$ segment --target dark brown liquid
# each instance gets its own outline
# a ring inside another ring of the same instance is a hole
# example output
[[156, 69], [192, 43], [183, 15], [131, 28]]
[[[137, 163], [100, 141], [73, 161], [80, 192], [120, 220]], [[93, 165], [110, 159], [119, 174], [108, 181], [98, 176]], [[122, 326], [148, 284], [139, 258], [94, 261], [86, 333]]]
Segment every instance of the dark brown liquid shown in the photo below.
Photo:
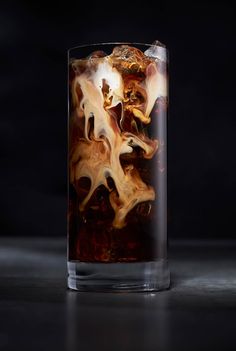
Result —
[[[69, 237], [70, 244], [69, 256], [70, 260], [78, 260], [86, 262], [122, 262], [145, 261], [151, 260], [155, 258], [155, 224], [156, 218], [155, 213], [157, 209], [153, 201], [140, 203], [135, 206], [128, 214], [126, 220], [126, 227], [119, 229], [115, 229], [112, 225], [114, 217], [114, 212], [109, 201], [109, 191], [102, 185], [96, 190], [91, 200], [88, 204], [86, 210], [80, 213], [79, 208], [79, 198], [85, 196], [88, 190], [88, 182], [80, 182], [80, 187], [78, 187], [76, 192], [73, 186], [70, 186]], [[150, 178], [150, 170], [142, 166], [141, 173], [143, 178]]]
[[[91, 186], [90, 178], [83, 176], [69, 184], [69, 208], [68, 212], [69, 234], [69, 260], [78, 260], [84, 262], [124, 262], [153, 261], [157, 256], [158, 249], [156, 244], [159, 216], [159, 197], [158, 180], [163, 174], [162, 154], [163, 150], [161, 144], [162, 138], [159, 134], [158, 126], [162, 120], [166, 118], [166, 99], [160, 98], [155, 103], [151, 113], [151, 124], [142, 123], [129, 109], [125, 110], [122, 121], [120, 120], [121, 112], [121, 105], [119, 104], [109, 110], [112, 129], [118, 133], [130, 133], [137, 136], [142, 135], [141, 139], [147, 141], [158, 140], [159, 144], [158, 149], [152, 158], [145, 158], [143, 148], [134, 145], [132, 153], [120, 154], [120, 163], [123, 169], [132, 167], [134, 173], [147, 185], [153, 188], [155, 192], [155, 200], [138, 202], [128, 213], [125, 219], [125, 225], [120, 228], [116, 228], [113, 224], [115, 213], [109, 197], [112, 193], [119, 205], [119, 197], [114, 180], [107, 172], [106, 184], [99, 185], [94, 191], [88, 202], [81, 211], [80, 205], [89, 193]], [[133, 103], [145, 107], [145, 95], [142, 90], [142, 84], [134, 97], [133, 91], [134, 81], [142, 82], [145, 78], [144, 73], [139, 71], [124, 72], [123, 78], [126, 82], [128, 88], [123, 100], [132, 99]], [[79, 144], [84, 135], [84, 121], [83, 116], [79, 118], [70, 118], [69, 146]], [[93, 137], [94, 121], [91, 117], [88, 133], [88, 137]], [[102, 93], [107, 94], [108, 88], [104, 84]], [[76, 112], [70, 105], [71, 117]], [[81, 92], [78, 88], [77, 95], [81, 99]], [[71, 78], [72, 82], [74, 78], [73, 72]]]

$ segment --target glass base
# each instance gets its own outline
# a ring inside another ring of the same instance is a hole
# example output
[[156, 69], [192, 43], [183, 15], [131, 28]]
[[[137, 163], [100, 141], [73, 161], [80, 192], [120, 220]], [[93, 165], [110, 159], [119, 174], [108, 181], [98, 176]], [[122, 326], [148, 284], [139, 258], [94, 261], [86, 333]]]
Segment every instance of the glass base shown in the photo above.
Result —
[[170, 285], [170, 275], [167, 262], [167, 260], [161, 260], [146, 262], [124, 263], [89, 263], [77, 261], [68, 261], [68, 288], [79, 291], [93, 291], [124, 292], [122, 291], [131, 292], [158, 291], [168, 289]]

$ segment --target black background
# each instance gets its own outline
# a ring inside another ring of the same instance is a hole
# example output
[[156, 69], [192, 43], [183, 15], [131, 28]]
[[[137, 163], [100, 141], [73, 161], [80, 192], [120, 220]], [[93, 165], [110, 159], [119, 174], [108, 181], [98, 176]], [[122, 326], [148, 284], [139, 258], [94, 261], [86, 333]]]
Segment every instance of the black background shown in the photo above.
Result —
[[225, 238], [234, 236], [236, 171], [235, 156], [235, 83], [236, 47], [234, 31], [235, 10], [231, 2], [197, 2], [181, 3], [159, 2], [138, 4], [127, 2], [65, 2], [36, 3], [32, 1], [7, 1], [0, 4], [0, 66], [1, 78], [0, 87], [1, 109], [0, 126], [1, 186], [0, 209], [1, 235], [66, 236], [66, 179], [67, 115], [67, 49], [83, 43], [118, 41], [152, 42], [157, 39], [166, 44], [170, 53], [170, 109], [169, 134], [169, 237], [206, 238]]

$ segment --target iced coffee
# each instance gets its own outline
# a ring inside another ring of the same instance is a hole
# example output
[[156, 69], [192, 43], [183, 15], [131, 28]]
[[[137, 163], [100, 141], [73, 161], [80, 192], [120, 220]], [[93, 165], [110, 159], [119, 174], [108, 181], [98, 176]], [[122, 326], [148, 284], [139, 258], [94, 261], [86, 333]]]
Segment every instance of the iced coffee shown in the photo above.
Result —
[[161, 203], [166, 195], [162, 188], [165, 184], [166, 176], [166, 136], [162, 126], [166, 121], [167, 97], [167, 80], [166, 59], [163, 55], [164, 49], [153, 46], [143, 51], [132, 45], [123, 44], [115, 46], [110, 54], [100, 50], [93, 51], [89, 56], [82, 58], [71, 58], [69, 66], [69, 149], [68, 153], [69, 175], [68, 235], [69, 239], [69, 261], [115, 263], [154, 261], [162, 256], [159, 246], [158, 235], [163, 235], [162, 216], [166, 215]]

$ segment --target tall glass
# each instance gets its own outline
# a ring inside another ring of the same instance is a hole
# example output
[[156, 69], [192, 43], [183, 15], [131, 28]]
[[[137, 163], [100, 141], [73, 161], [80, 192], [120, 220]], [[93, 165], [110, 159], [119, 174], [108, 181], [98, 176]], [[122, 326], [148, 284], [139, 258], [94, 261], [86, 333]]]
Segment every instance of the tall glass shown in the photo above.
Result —
[[81, 46], [69, 50], [69, 92], [68, 195], [68, 288], [83, 291], [154, 291], [168, 288], [170, 280], [167, 259], [167, 122], [168, 86], [166, 48], [158, 42], [151, 45], [134, 43], [112, 43]]

